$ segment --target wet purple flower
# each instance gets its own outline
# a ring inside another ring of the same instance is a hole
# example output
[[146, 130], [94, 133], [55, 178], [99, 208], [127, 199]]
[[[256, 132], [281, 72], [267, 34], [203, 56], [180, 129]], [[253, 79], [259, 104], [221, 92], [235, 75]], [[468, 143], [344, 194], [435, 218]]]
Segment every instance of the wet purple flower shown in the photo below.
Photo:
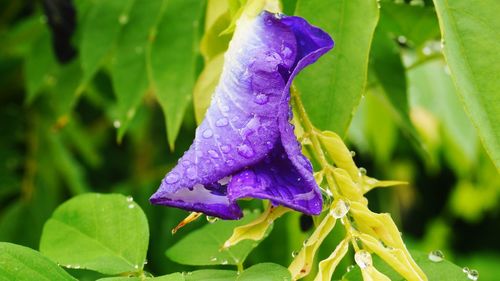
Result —
[[150, 199], [152, 203], [176, 207], [226, 219], [239, 219], [243, 214], [235, 201], [249, 197], [269, 200], [276, 205], [282, 205], [310, 215], [316, 215], [321, 212], [322, 200], [319, 189], [313, 177], [311, 163], [301, 152], [301, 147], [296, 138], [290, 121], [292, 114], [289, 102], [291, 81], [299, 71], [316, 60], [334, 46], [333, 42], [327, 34], [299, 17], [275, 15], [267, 11], [250, 20], [240, 21], [225, 57], [225, 63], [221, 77], [204, 120], [197, 129], [194, 142], [175, 167], [164, 178], [159, 189]]

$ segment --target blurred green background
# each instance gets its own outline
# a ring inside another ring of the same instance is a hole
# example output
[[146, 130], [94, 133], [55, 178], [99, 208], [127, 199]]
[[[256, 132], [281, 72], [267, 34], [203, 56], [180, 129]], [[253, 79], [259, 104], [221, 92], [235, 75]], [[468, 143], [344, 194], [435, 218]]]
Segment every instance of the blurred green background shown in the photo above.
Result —
[[[157, 1], [108, 0], [42, 1], [2, 0], [0, 4], [0, 190], [0, 241], [8, 241], [37, 249], [43, 224], [58, 205], [72, 196], [86, 192], [121, 193], [133, 196], [147, 214], [151, 232], [147, 269], [156, 275], [192, 269], [168, 260], [163, 252], [186, 234], [207, 222], [199, 220], [172, 236], [169, 231], [188, 213], [179, 210], [149, 205], [148, 198], [155, 191], [164, 175], [191, 144], [196, 126], [195, 112], [200, 100], [191, 98], [196, 80], [213, 58], [227, 47], [228, 36], [207, 40], [207, 33], [225, 29], [229, 23], [228, 17], [211, 18], [210, 1]], [[500, 180], [498, 172], [487, 154], [459, 99], [444, 58], [438, 21], [432, 1], [382, 1], [373, 39], [365, 48], [369, 51], [368, 80], [360, 89], [360, 102], [339, 103], [333, 95], [326, 98], [335, 105], [331, 108], [318, 100], [317, 93], [328, 91], [310, 79], [311, 75], [323, 75], [322, 67], [340, 55], [337, 47], [325, 58], [298, 77], [297, 83], [311, 118], [320, 128], [334, 130], [344, 135], [349, 147], [356, 152], [355, 161], [376, 178], [409, 181], [407, 186], [379, 190], [369, 194], [370, 207], [377, 212], [390, 212], [402, 231], [409, 248], [425, 251], [439, 249], [454, 263], [479, 270], [481, 280], [497, 280], [500, 272]], [[289, 214], [277, 222], [272, 233], [249, 257], [248, 264], [267, 261], [287, 266], [292, 258], [291, 253], [300, 248], [308, 233], [307, 220], [298, 214]], [[316, 25], [335, 23], [321, 19], [322, 13], [329, 13], [327, 1], [301, 1], [285, 0], [284, 13], [301, 15]], [[337, 242], [333, 238], [322, 247], [321, 256], [327, 256]], [[340, 81], [331, 95], [350, 93]], [[340, 120], [336, 112], [347, 111], [349, 117], [354, 107], [354, 117]], [[334, 29], [331, 34], [339, 47], [346, 35], [337, 36]], [[348, 52], [363, 52], [362, 39]], [[208, 51], [198, 47], [203, 41]]]

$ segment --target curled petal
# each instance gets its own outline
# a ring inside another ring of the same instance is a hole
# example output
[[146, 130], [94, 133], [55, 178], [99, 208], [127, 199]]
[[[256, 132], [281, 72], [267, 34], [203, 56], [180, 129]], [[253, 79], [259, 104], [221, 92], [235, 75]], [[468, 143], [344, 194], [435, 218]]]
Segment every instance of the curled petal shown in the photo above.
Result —
[[281, 204], [309, 214], [318, 214], [321, 210], [321, 196], [313, 177], [311, 164], [302, 154], [289, 121], [291, 117], [289, 102], [289, 90], [293, 77], [303, 68], [316, 60], [333, 46], [333, 42], [327, 34], [297, 17], [281, 17], [264, 11], [258, 17], [239, 21], [234, 36], [226, 53], [222, 75], [204, 119], [197, 129], [194, 142], [175, 167], [166, 176], [159, 189], [151, 198], [151, 202], [201, 212], [226, 219], [238, 219], [242, 214], [236, 203], [237, 199], [244, 197], [269, 199], [276, 204]]

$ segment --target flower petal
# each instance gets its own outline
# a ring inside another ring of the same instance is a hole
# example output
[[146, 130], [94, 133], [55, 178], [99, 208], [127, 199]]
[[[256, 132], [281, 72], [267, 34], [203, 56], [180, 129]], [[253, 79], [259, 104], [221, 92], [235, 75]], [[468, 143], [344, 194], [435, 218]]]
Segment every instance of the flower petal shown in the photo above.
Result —
[[[301, 184], [288, 187], [291, 191], [302, 193], [303, 190], [314, 190], [315, 197], [319, 192], [312, 176], [312, 170], [308, 161], [302, 154], [289, 123], [289, 89], [291, 80], [300, 69], [311, 63], [332, 47], [333, 43], [327, 35], [298, 17], [279, 17], [264, 11], [261, 15], [252, 19], [239, 22], [225, 57], [223, 72], [204, 120], [197, 129], [195, 140], [174, 169], [166, 175], [159, 189], [151, 198], [152, 203], [178, 207], [193, 211], [197, 211], [227, 219], [236, 219], [242, 215], [235, 201], [237, 197], [227, 197], [227, 185], [232, 175], [239, 174], [248, 167], [254, 167], [258, 170], [266, 169], [266, 161], [272, 161], [284, 175], [274, 178], [283, 181], [289, 181], [292, 177], [305, 179], [306, 189]], [[293, 205], [296, 209], [313, 213], [319, 212], [310, 210], [307, 202]], [[276, 156], [283, 153], [287, 155], [290, 161], [279, 162]], [[272, 201], [279, 203], [283, 202], [283, 197], [275, 197]], [[248, 193], [253, 197], [264, 198], [254, 194]]]

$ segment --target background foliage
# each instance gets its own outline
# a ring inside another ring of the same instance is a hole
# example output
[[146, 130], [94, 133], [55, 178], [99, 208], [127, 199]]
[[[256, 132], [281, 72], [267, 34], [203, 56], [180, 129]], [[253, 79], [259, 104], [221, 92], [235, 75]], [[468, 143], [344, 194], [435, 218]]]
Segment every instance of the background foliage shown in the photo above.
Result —
[[[239, 1], [157, 0], [74, 0], [74, 19], [68, 10], [56, 10], [52, 4], [66, 1], [29, 1], [7, 0], [0, 4], [0, 240], [39, 249], [49, 258], [65, 256], [54, 251], [50, 240], [40, 240], [44, 223], [48, 231], [64, 218], [53, 212], [63, 201], [85, 192], [119, 193], [133, 197], [137, 204], [134, 228], [149, 223], [149, 248], [146, 234], [131, 239], [137, 253], [131, 251], [122, 264], [104, 264], [94, 270], [103, 273], [115, 273], [135, 264], [148, 248], [146, 269], [155, 275], [194, 270], [197, 264], [218, 264], [221, 269], [233, 269], [231, 259], [221, 258], [216, 262], [184, 263], [177, 241], [204, 225], [204, 221], [197, 221], [173, 236], [169, 232], [186, 214], [180, 210], [150, 206], [147, 200], [167, 172], [191, 143], [195, 128], [216, 82], [230, 34], [218, 35], [230, 25]], [[299, 15], [330, 33], [337, 45], [328, 55], [299, 75], [296, 82], [309, 115], [316, 126], [340, 133], [356, 153], [355, 160], [376, 178], [406, 180], [407, 186], [370, 193], [370, 205], [374, 210], [390, 212], [402, 230], [409, 248], [425, 251], [440, 249], [456, 264], [478, 269], [482, 280], [494, 280], [499, 273], [500, 197], [500, 97], [498, 53], [500, 6], [493, 0], [483, 0], [473, 4], [466, 0], [374, 1], [342, 0], [284, 0], [284, 13]], [[289, 212], [275, 223], [272, 233], [259, 245], [249, 244], [238, 250], [249, 272], [237, 278], [253, 280], [251, 265], [270, 261], [286, 267], [311, 230], [311, 220]], [[81, 280], [93, 280], [104, 276], [90, 271], [67, 269]], [[71, 276], [55, 267], [62, 280], [71, 280]], [[58, 28], [51, 23], [54, 16], [63, 22]], [[245, 202], [249, 207], [260, 208], [260, 202]], [[326, 244], [334, 248], [338, 241], [332, 237]], [[12, 249], [4, 245], [0, 257]], [[209, 273], [197, 270], [193, 278]], [[81, 203], [93, 213], [90, 203]], [[22, 255], [34, 254], [25, 248]], [[324, 259], [330, 252], [319, 252]]]

